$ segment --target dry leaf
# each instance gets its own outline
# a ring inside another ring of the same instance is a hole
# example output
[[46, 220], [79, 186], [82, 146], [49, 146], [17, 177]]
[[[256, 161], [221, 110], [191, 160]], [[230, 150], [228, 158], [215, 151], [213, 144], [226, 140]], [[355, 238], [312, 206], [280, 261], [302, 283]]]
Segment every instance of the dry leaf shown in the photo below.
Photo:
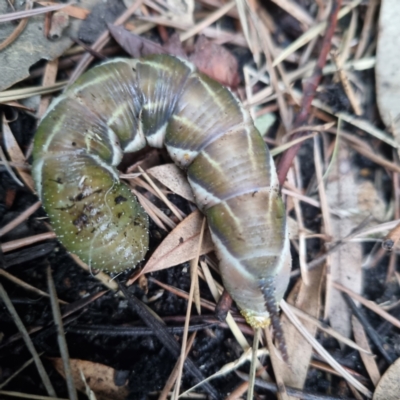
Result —
[[[112, 368], [105, 365], [88, 361], [76, 359], [71, 359], [70, 364], [75, 385], [78, 390], [84, 393], [86, 392], [86, 388], [81, 376], [81, 370], [85, 378], [87, 384], [95, 394], [97, 400], [107, 400], [111, 399], [116, 400], [124, 400], [128, 394], [127, 382], [124, 386], [116, 386], [114, 382], [114, 376], [116, 371]], [[62, 359], [60, 358], [53, 358], [52, 360], [53, 365], [60, 374], [65, 378]]]
[[400, 2], [397, 0], [382, 0], [381, 3], [376, 61], [375, 73], [376, 77], [377, 101], [380, 114], [382, 119], [390, 131], [392, 131], [397, 142], [400, 143], [400, 105], [398, 100], [400, 97], [400, 54], [398, 50], [400, 47]]
[[373, 400], [398, 400], [400, 391], [400, 378], [399, 380], [400, 372], [400, 357], [390, 366], [382, 377], [377, 386], [373, 396]]
[[192, 190], [189, 184], [185, 173], [178, 167], [174, 164], [166, 164], [154, 167], [146, 171], [154, 177], [174, 193], [179, 195], [189, 201], [194, 202], [194, 198]]
[[[360, 352], [360, 355], [366, 369], [374, 386], [378, 384], [381, 376], [377, 365], [375, 360], [375, 356], [366, 354], [364, 352]], [[371, 351], [367, 337], [363, 327], [357, 318], [354, 315], [352, 318], [353, 332], [355, 340], [358, 345], [366, 350]]]
[[[198, 243], [203, 217], [199, 211], [195, 211], [183, 220], [164, 240], [158, 247], [142, 270], [142, 274], [157, 271], [177, 265], [190, 260], [196, 257], [198, 249]], [[207, 228], [204, 235], [200, 255], [206, 254], [214, 249], [208, 229]]]
[[154, 54], [166, 54], [167, 52], [162, 46], [152, 41], [141, 36], [135, 34], [125, 29], [124, 27], [111, 24], [108, 24], [108, 28], [112, 36], [119, 45], [130, 55], [134, 58], [139, 58], [143, 56]]
[[[294, 326], [290, 323], [284, 314], [282, 317], [282, 324], [287, 347], [290, 365], [288, 366], [285, 362], [280, 362], [280, 373], [283, 378], [286, 385], [296, 388], [303, 389], [313, 351], [312, 346]], [[320, 311], [320, 300], [324, 266], [309, 271], [310, 284], [306, 285], [303, 281], [299, 280], [297, 284], [292, 290], [288, 298], [288, 302], [312, 316], [318, 319]], [[303, 325], [314, 337], [317, 330], [316, 325], [306, 321], [302, 320]]]
[[238, 70], [238, 62], [231, 52], [222, 46], [217, 44], [203, 36], [200, 36], [196, 42], [194, 52], [190, 57], [190, 61], [202, 72], [223, 84], [232, 88], [236, 88], [240, 81]]
[[[351, 162], [350, 152], [344, 146], [340, 146], [337, 158], [328, 179], [326, 187], [326, 194], [330, 209], [333, 209], [343, 216], [340, 218], [331, 218], [331, 233], [334, 239], [338, 240], [347, 236], [359, 223], [360, 216], [354, 214], [359, 210], [358, 205], [358, 185], [356, 181], [356, 171]], [[350, 242], [343, 245], [335, 252], [328, 257], [330, 280], [337, 282], [359, 294], [361, 293], [362, 287], [362, 248], [360, 243]], [[332, 328], [348, 338], [351, 334], [350, 311], [340, 292], [334, 288], [330, 288], [327, 297], [327, 311]]]
[[[43, 33], [45, 16], [46, 15], [42, 14], [34, 17], [30, 17], [26, 28], [17, 39], [17, 40], [0, 53], [0, 66], [8, 66], [1, 69], [0, 91], [5, 89], [18, 82], [30, 76], [29, 68], [41, 59], [52, 60], [60, 56], [70, 47], [73, 42], [69, 37], [76, 37], [81, 21], [77, 19], [72, 20], [69, 26], [58, 41], [52, 41], [46, 38]], [[14, 21], [0, 24], [0, 38], [7, 38], [15, 28]], [[83, 0], [78, 3], [86, 10], [90, 10], [99, 1], [95, 0]], [[12, 12], [7, 1], [0, 1], [0, 15]], [[20, 11], [24, 9], [26, 2], [15, 2], [16, 11]]]

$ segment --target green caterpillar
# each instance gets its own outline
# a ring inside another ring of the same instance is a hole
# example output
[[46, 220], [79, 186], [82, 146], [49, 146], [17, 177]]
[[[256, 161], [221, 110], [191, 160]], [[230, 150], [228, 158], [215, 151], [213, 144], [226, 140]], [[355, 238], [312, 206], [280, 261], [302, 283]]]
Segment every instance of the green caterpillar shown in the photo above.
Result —
[[144, 258], [148, 248], [148, 218], [126, 185], [120, 182], [116, 168], [121, 161], [123, 153], [136, 151], [148, 144], [155, 147], [165, 146], [174, 162], [186, 171], [198, 206], [206, 217], [218, 257], [223, 283], [252, 327], [265, 326], [271, 317], [273, 324], [277, 325], [277, 306], [287, 287], [291, 262], [284, 206], [280, 197], [275, 167], [269, 151], [246, 110], [229, 90], [205, 75], [196, 71], [193, 65], [183, 60], [167, 55], [154, 55], [139, 60], [117, 59], [106, 62], [88, 71], [51, 105], [41, 122], [35, 137], [33, 173], [38, 193], [55, 231], [66, 248], [94, 268], [114, 272], [118, 272], [133, 267]]

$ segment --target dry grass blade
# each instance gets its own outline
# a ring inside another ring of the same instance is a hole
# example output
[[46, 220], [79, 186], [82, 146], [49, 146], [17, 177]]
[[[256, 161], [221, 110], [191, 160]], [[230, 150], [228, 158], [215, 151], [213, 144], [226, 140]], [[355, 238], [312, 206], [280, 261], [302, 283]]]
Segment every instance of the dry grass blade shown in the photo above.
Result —
[[[280, 63], [284, 60], [290, 55], [313, 39], [323, 32], [327, 26], [327, 22], [323, 22], [306, 31], [306, 32], [280, 53], [278, 57], [274, 60], [273, 67]], [[339, 19], [343, 18], [346, 15], [353, 9], [359, 5], [363, 0], [353, 0], [351, 3], [344, 7], [339, 11], [338, 18]]]
[[14, 101], [27, 98], [38, 95], [50, 94], [63, 89], [66, 85], [68, 81], [62, 81], [50, 86], [45, 87], [41, 86], [35, 86], [19, 89], [5, 90], [7, 91], [0, 92], [0, 103], [5, 103], [10, 101]]
[[379, 4], [379, 0], [369, 0], [368, 5], [361, 34], [360, 37], [356, 52], [355, 51], [354, 59], [357, 60], [361, 58], [365, 51], [367, 46], [368, 40], [370, 36], [373, 29], [373, 22], [375, 14]]
[[[158, 400], [165, 400], [169, 397], [170, 393], [170, 392], [176, 381], [180, 368], [181, 360], [180, 362], [181, 358], [180, 356], [176, 363], [173, 370], [170, 375], [163, 389], [158, 398]], [[186, 350], [185, 354], [185, 358], [188, 357], [190, 351], [193, 345], [195, 337], [196, 337], [196, 332], [194, 332], [190, 337], [187, 342]], [[204, 382], [200, 382], [199, 384], [194, 387], [196, 387]]]
[[39, 201], [35, 203], [13, 220], [0, 229], [0, 237], [11, 231], [28, 218], [38, 209], [39, 209], [41, 205], [41, 201]]
[[313, 19], [300, 5], [293, 1], [287, 0], [273, 0], [274, 4], [275, 3], [293, 17], [308, 28], [308, 27], [314, 23]]
[[356, 342], [360, 345], [367, 349], [371, 354], [367, 354], [364, 352], [360, 352], [360, 356], [374, 386], [376, 386], [381, 378], [380, 372], [375, 360], [375, 356], [371, 352], [368, 341], [367, 336], [361, 324], [358, 319], [353, 316], [352, 318], [353, 332]]
[[351, 340], [345, 337], [314, 317], [295, 307], [289, 304], [288, 305], [295, 314], [305, 320], [310, 322], [318, 327], [322, 331], [337, 339], [339, 341], [352, 348], [353, 348], [361, 353], [365, 354], [368, 356], [372, 356], [371, 350], [361, 347]]
[[[57, 11], [68, 6], [67, 4], [59, 4], [52, 6], [48, 7], [44, 7], [30, 10], [21, 11], [5, 14], [1, 16], [0, 17], [0, 23], [11, 21], [23, 18], [27, 18], [33, 16], [53, 11]], [[32, 5], [32, 0], [28, 0], [27, 3], [31, 3]]]
[[[95, 275], [96, 280], [97, 280], [102, 283], [105, 287], [114, 291], [118, 291], [118, 285], [116, 281], [112, 279], [109, 275], [103, 272], [100, 272]], [[75, 255], [76, 254], [70, 253], [70, 257], [83, 269], [89, 273], [92, 274], [90, 267], [81, 260]]]
[[400, 147], [400, 144], [395, 141], [390, 135], [383, 131], [377, 128], [370, 122], [364, 119], [358, 118], [353, 115], [349, 114], [345, 112], [335, 112], [328, 106], [324, 104], [318, 99], [313, 99], [312, 105], [330, 114], [335, 116], [352, 125], [364, 131], [374, 137], [388, 144], [396, 149]]
[[34, 362], [34, 361], [33, 357], [26, 362], [12, 374], [5, 380], [0, 384], [0, 392], [1, 394], [1, 389], [4, 387], [23, 371], [26, 368]]
[[139, 192], [133, 189], [132, 188], [132, 193], [136, 195], [141, 205], [146, 212], [149, 216], [156, 224], [160, 228], [168, 232], [168, 227], [173, 230], [176, 226], [176, 223], [167, 216], [157, 207], [152, 203], [143, 195]]
[[[25, 282], [2, 269], [0, 269], [0, 275], [9, 280], [13, 282], [26, 290], [30, 291], [40, 296], [49, 297], [49, 294]], [[58, 299], [59, 303], [62, 304], [67, 304], [67, 302]]]
[[51, 269], [49, 265], [47, 268], [47, 277], [48, 285], [50, 296], [52, 312], [54, 320], [55, 325], [57, 328], [57, 336], [59, 348], [61, 354], [67, 385], [68, 392], [70, 400], [77, 400], [78, 398], [71, 371], [69, 354], [64, 332], [62, 319], [59, 306], [58, 301], [56, 290], [52, 276]]
[[366, 299], [360, 295], [345, 287], [335, 282], [332, 282], [332, 286], [341, 291], [346, 293], [354, 299], [359, 302], [372, 311], [379, 315], [398, 328], [400, 328], [400, 320], [394, 317], [385, 311], [374, 302]]
[[187, 340], [188, 334], [188, 330], [193, 301], [196, 287], [198, 287], [197, 267], [202, 246], [203, 239], [206, 222], [205, 221], [205, 217], [203, 217], [198, 244], [196, 257], [191, 261], [191, 283], [189, 296], [186, 315], [182, 340], [181, 352], [180, 357], [180, 362], [173, 398], [174, 400], [178, 399], [180, 390], [180, 385], [182, 377], [183, 367], [185, 359]]
[[16, 175], [11, 167], [1, 146], [0, 147], [0, 158], [2, 161], [2, 163], [5, 167], [7, 171], [12, 178], [18, 185], [23, 186], [23, 184]]
[[219, 19], [232, 9], [235, 5], [235, 1], [231, 1], [212, 13], [206, 18], [202, 21], [194, 26], [194, 27], [183, 33], [180, 36], [181, 41], [183, 42], [200, 32], [203, 29], [207, 27]]
[[370, 398], [372, 395], [371, 391], [369, 390], [352, 376], [334, 359], [332, 357], [308, 331], [303, 328], [303, 326], [288, 306], [286, 302], [283, 299], [280, 304], [281, 308], [289, 319], [313, 347], [326, 361], [329, 365], [333, 368], [345, 379], [358, 390], [366, 396]]
[[[322, 395], [318, 393], [314, 393], [297, 389], [287, 386], [286, 385], [287, 394], [293, 398], [304, 400], [355, 400], [352, 398], [340, 396]], [[267, 389], [273, 393], [278, 393], [278, 389], [276, 384], [272, 382], [268, 382], [260, 379], [255, 379], [255, 385], [261, 388]], [[242, 379], [246, 381], [250, 378], [245, 374], [239, 371], [236, 371], [236, 374]], [[229, 397], [225, 400], [236, 400], [239, 398], [236, 396], [234, 397]]]
[[345, 71], [343, 69], [343, 63], [342, 58], [338, 56], [335, 52], [332, 52], [332, 56], [338, 71], [339, 77], [342, 84], [344, 90], [354, 111], [357, 116], [361, 116], [363, 113], [350, 82]]
[[[282, 368], [282, 363], [279, 356], [278, 357], [278, 352], [273, 343], [271, 332], [269, 327], [264, 329], [265, 334], [268, 348], [270, 353], [270, 358], [274, 373], [277, 384], [278, 391], [278, 395], [280, 400], [289, 400], [284, 381], [284, 368]], [[252, 384], [256, 381], [254, 376]], [[250, 379], [252, 378], [250, 374]], [[250, 398], [247, 399], [250, 400]]]
[[[225, 322], [226, 322], [235, 338], [245, 353], [247, 351], [251, 348], [250, 347], [244, 335], [233, 318], [231, 313], [228, 312]], [[203, 268], [205, 278], [212, 294], [216, 302], [218, 302], [220, 298], [220, 293], [222, 292], [222, 288], [219, 290], [216, 283], [212, 277], [207, 264], [201, 261], [202, 270]], [[256, 359], [257, 369], [261, 370], [261, 376], [265, 379], [269, 379], [268, 375], [263, 368], [261, 363]]]
[[[180, 355], [180, 348], [174, 337], [168, 332], [158, 318], [155, 318], [152, 312], [141, 302], [132, 295], [128, 293], [126, 288], [122, 284], [118, 283], [118, 285], [121, 291], [127, 299], [129, 304], [139, 315], [147, 326], [153, 329], [154, 333], [173, 356], [178, 358]], [[185, 366], [190, 374], [199, 381], [203, 381], [204, 377], [200, 370], [195, 365], [188, 357], [185, 362]], [[215, 389], [207, 382], [203, 385], [203, 389], [207, 391], [210, 396], [215, 399], [219, 397]]]
[[[5, 48], [15, 41], [25, 28], [28, 22], [28, 18], [24, 18], [22, 19], [21, 19], [17, 26], [11, 34], [1, 43], [0, 44], [0, 51], [4, 50]], [[26, 12], [32, 8], [32, 2], [27, 0], [25, 10]]]
[[142, 172], [143, 176], [146, 180], [156, 192], [158, 195], [164, 202], [169, 208], [179, 221], [182, 221], [185, 216], [181, 211], [174, 206], [160, 190], [154, 182], [144, 170], [139, 166], [139, 170]]
[[[26, 159], [17, 142], [9, 126], [5, 116], [3, 116], [2, 123], [4, 140], [4, 144], [7, 152], [10, 158], [13, 162], [20, 163], [26, 163]], [[30, 174], [26, 170], [17, 167], [16, 169], [19, 175], [22, 179], [26, 186], [34, 193], [34, 183], [32, 178]]]
[[56, 238], [56, 234], [52, 232], [48, 232], [46, 233], [40, 234], [21, 239], [19, 239], [3, 243], [0, 246], [1, 251], [4, 253], [12, 251], [36, 243], [49, 239], [54, 239]]
[[[221, 377], [236, 370], [246, 362], [251, 360], [252, 354], [252, 350], [249, 348], [236, 360], [225, 365], [218, 371], [212, 375], [207, 378], [206, 381], [209, 381], [216, 378]], [[264, 348], [258, 349], [256, 353], [256, 358], [261, 357], [269, 354], [268, 350]], [[186, 391], [182, 393], [179, 397], [183, 397], [187, 395], [203, 383], [201, 381], [200, 383], [192, 387]]]
[[11, 315], [13, 320], [21, 334], [25, 343], [33, 358], [38, 371], [40, 377], [47, 392], [49, 396], [53, 397], [57, 397], [56, 393], [52, 385], [45, 369], [39, 356], [23, 323], [15, 309], [7, 293], [3, 287], [0, 282], [0, 296], [3, 302]]
[[[157, 285], [175, 295], [186, 300], [190, 299], [189, 298], [189, 294], [185, 291], [176, 287], [169, 285], [163, 283], [154, 278], [150, 277], [149, 276], [149, 281], [156, 283]], [[207, 300], [203, 299], [201, 299], [201, 306], [206, 309], [211, 311], [214, 312], [216, 307], [215, 303], [213, 303]], [[128, 285], [131, 282], [127, 281]]]
[[0, 390], [0, 395], [2, 395], [12, 397], [16, 397], [20, 399], [41, 400], [70, 400], [68, 399], [56, 397], [50, 397], [38, 395], [21, 393], [21, 392], [10, 391], [6, 391]]

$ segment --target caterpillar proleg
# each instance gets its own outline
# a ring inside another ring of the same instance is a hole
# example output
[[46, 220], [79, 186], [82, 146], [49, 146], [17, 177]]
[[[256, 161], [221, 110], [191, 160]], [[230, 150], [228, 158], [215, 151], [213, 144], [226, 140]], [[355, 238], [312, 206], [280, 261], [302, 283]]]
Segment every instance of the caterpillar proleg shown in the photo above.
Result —
[[83, 75], [62, 95], [54, 101], [41, 122], [35, 137], [33, 173], [38, 193], [58, 237], [67, 249], [95, 268], [115, 272], [131, 268], [145, 256], [148, 246], [148, 221], [146, 215], [126, 185], [120, 182], [116, 168], [121, 160], [123, 153], [136, 151], [148, 144], [155, 147], [165, 146], [174, 162], [186, 171], [198, 206], [207, 218], [208, 224], [215, 247], [224, 284], [252, 327], [266, 326], [271, 313], [275, 313], [288, 284], [291, 261], [285, 211], [280, 195], [274, 163], [267, 147], [247, 111], [229, 90], [207, 76], [196, 71], [190, 63], [168, 55], [154, 55], [139, 60], [115, 59], [93, 68]]

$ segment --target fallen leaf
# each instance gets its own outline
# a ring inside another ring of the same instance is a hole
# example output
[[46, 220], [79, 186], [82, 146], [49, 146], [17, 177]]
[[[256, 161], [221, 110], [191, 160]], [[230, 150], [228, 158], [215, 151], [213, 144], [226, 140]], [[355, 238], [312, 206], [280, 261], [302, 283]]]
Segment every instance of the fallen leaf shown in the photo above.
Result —
[[[30, 76], [29, 68], [41, 59], [52, 60], [60, 56], [71, 46], [73, 42], [70, 38], [77, 36], [78, 31], [81, 21], [77, 19], [72, 20], [69, 26], [65, 31], [60, 39], [56, 41], [51, 41], [43, 35], [45, 15], [41, 14], [30, 18], [26, 27], [17, 40], [0, 52], [0, 65], [5, 67], [1, 69], [0, 91], [1, 91]], [[15, 27], [13, 21], [0, 24], [0, 37], [7, 38]], [[90, 10], [98, 0], [81, 0], [80, 5], [86, 10]], [[7, 1], [2, 1], [0, 4], [0, 16], [10, 12]], [[24, 2], [15, 2], [16, 11], [20, 11], [24, 9]]]
[[[174, 228], [154, 252], [140, 274], [152, 272], [168, 268], [189, 261], [197, 256], [198, 244], [202, 222], [204, 217], [199, 211], [195, 211], [187, 217], [178, 225]], [[208, 229], [207, 229], [204, 234], [200, 255], [206, 254], [214, 249]]]
[[[351, 163], [351, 158], [350, 153], [345, 146], [340, 145], [337, 157], [328, 178], [326, 186], [326, 196], [328, 200], [329, 208], [336, 211], [342, 218], [331, 218], [331, 234], [335, 240], [341, 239], [350, 234], [352, 230], [358, 226], [360, 218], [362, 218], [358, 212], [358, 184], [356, 180], [356, 171], [354, 167]], [[362, 247], [360, 243], [350, 242], [340, 246], [338, 250], [330, 255], [328, 259], [329, 274], [328, 279], [328, 285], [330, 281], [337, 282], [361, 295], [362, 287]], [[347, 305], [340, 292], [333, 288], [329, 287], [327, 295], [327, 312], [332, 328], [339, 332], [345, 337], [349, 337], [351, 333], [351, 325], [350, 321], [351, 313]]]
[[[366, 369], [371, 380], [374, 386], [377, 385], [381, 377], [374, 355], [370, 355], [360, 351], [360, 356]], [[353, 333], [356, 343], [361, 347], [371, 352], [367, 336], [363, 327], [359, 321], [355, 316], [352, 316]]]
[[194, 202], [194, 198], [192, 190], [189, 184], [185, 173], [178, 167], [174, 164], [166, 164], [157, 166], [147, 170], [147, 172], [153, 176], [165, 186], [173, 192], [179, 195], [189, 201]]
[[109, 23], [108, 28], [111, 34], [117, 43], [130, 55], [134, 58], [139, 58], [143, 56], [154, 54], [166, 54], [167, 52], [162, 46], [150, 40], [143, 37], [130, 32], [123, 27], [110, 24]]
[[215, 43], [215, 42], [209, 40], [204, 36], [200, 36], [196, 42], [194, 52], [189, 58], [192, 63], [202, 72], [226, 86], [233, 88], [237, 87], [240, 81], [238, 70], [238, 61], [232, 53], [224, 47]]
[[400, 19], [400, 2], [397, 0], [382, 0], [381, 3], [379, 23], [375, 73], [376, 79], [377, 101], [378, 106], [381, 117], [386, 126], [391, 130], [398, 143], [400, 143], [400, 106], [398, 100], [400, 96], [400, 55], [398, 50], [400, 47], [400, 25], [398, 22]]
[[[107, 400], [111, 399], [116, 400], [124, 400], [128, 394], [128, 389], [127, 382], [122, 386], [116, 386], [114, 382], [114, 376], [116, 372], [114, 369], [105, 365], [88, 361], [77, 359], [70, 359], [70, 365], [75, 385], [78, 390], [86, 394], [86, 388], [85, 383], [82, 379], [81, 372], [85, 378], [86, 383], [95, 394], [97, 400]], [[61, 358], [52, 358], [51, 360], [56, 370], [65, 378], [63, 363]]]
[[400, 372], [400, 357], [390, 366], [380, 380], [376, 388], [373, 396], [373, 400], [398, 400], [400, 391], [400, 378], [399, 380]]
[[[290, 366], [282, 361], [279, 362], [279, 372], [282, 377], [286, 385], [296, 388], [303, 389], [313, 351], [312, 346], [295, 327], [290, 322], [284, 314], [281, 320], [289, 358]], [[324, 277], [323, 275], [324, 267], [322, 264], [320, 267], [310, 271], [308, 275], [310, 280], [308, 285], [301, 280], [295, 285], [290, 294], [287, 301], [291, 304], [312, 316], [318, 319], [320, 312], [320, 308], [321, 288]], [[302, 319], [303, 326], [315, 337], [317, 329], [316, 325]], [[288, 398], [294, 399], [292, 396]]]

